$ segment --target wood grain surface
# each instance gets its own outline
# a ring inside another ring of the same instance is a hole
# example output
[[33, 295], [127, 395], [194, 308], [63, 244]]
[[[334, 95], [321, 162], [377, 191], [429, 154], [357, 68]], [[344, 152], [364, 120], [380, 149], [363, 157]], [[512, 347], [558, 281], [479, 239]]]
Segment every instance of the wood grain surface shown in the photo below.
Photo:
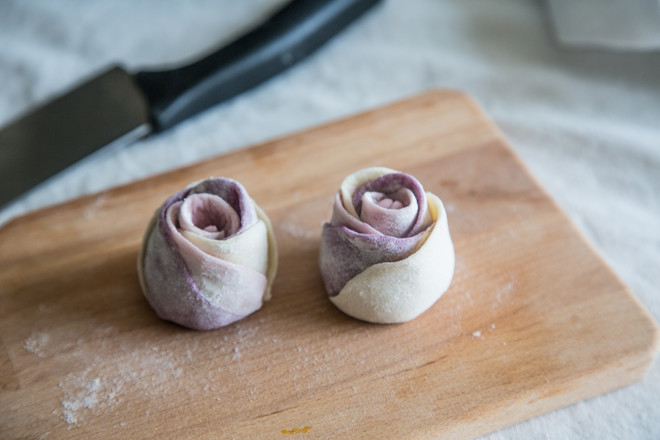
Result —
[[[417, 439], [474, 437], [642, 379], [658, 351], [658, 329], [654, 321], [531, 176], [494, 127], [470, 99], [456, 92], [435, 91], [380, 109], [21, 217], [0, 228], [0, 438], [61, 438], [330, 439]], [[362, 167], [383, 165], [411, 173], [445, 202], [457, 256], [456, 274], [450, 289], [432, 308], [414, 321], [399, 325], [373, 325], [342, 315], [325, 297], [317, 263], [321, 223], [330, 216], [333, 196], [344, 176]], [[136, 259], [141, 237], [154, 210], [171, 194], [193, 181], [210, 176], [226, 176], [240, 180], [273, 221], [280, 254], [280, 268], [271, 300], [260, 311], [229, 327], [209, 332], [194, 332], [157, 319], [137, 287]]]

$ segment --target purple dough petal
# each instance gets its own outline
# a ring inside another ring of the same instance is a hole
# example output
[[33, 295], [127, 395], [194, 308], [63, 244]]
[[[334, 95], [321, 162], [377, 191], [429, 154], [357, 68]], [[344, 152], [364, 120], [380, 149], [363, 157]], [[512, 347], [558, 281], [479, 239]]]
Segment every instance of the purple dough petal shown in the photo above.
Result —
[[397, 261], [404, 259], [415, 251], [422, 237], [422, 233], [409, 237], [401, 238], [381, 235], [358, 233], [344, 226], [336, 226], [326, 223], [323, 227], [319, 259], [326, 290], [329, 296], [336, 296], [349, 280], [374, 264]]
[[388, 196], [396, 194], [401, 189], [406, 188], [410, 190], [416, 199], [419, 209], [406, 234], [404, 234], [409, 236], [417, 234], [428, 227], [424, 222], [426, 218], [427, 209], [427, 204], [426, 195], [420, 182], [412, 176], [404, 173], [389, 173], [368, 182], [359, 187], [354, 193], [352, 202], [359, 216], [363, 215], [362, 214], [363, 195], [368, 192], [378, 192]]
[[404, 237], [408, 235], [413, 226], [418, 213], [418, 208], [417, 201], [412, 191], [407, 188], [402, 188], [392, 194], [387, 195], [381, 192], [369, 191], [365, 192], [362, 198], [361, 212], [360, 217], [363, 222], [368, 224], [385, 235], [399, 237]]
[[240, 217], [232, 207], [220, 197], [213, 194], [189, 194], [183, 201], [177, 218], [179, 227], [183, 231], [191, 232], [209, 239], [217, 240], [232, 236], [240, 227]]
[[332, 217], [330, 223], [335, 226], [346, 226], [347, 228], [359, 233], [381, 235], [383, 235], [383, 233], [374, 228], [367, 223], [363, 222], [352, 215], [344, 208], [341, 198], [341, 196], [338, 192], [335, 197]]
[[168, 209], [174, 203], [181, 201], [190, 194], [212, 194], [218, 196], [227, 202], [238, 214], [241, 220], [241, 226], [235, 233], [239, 233], [243, 230], [251, 226], [258, 221], [256, 211], [246, 190], [237, 182], [231, 179], [225, 178], [215, 178], [205, 180], [174, 195], [166, 201], [161, 212]]
[[144, 261], [144, 272], [145, 282], [150, 293], [146, 298], [160, 319], [168, 320], [192, 329], [205, 330], [221, 327], [241, 319], [245, 316], [235, 314], [212, 304], [203, 296], [183, 260], [179, 251], [173, 245], [173, 239], [169, 234], [163, 235], [155, 228], [149, 239]]

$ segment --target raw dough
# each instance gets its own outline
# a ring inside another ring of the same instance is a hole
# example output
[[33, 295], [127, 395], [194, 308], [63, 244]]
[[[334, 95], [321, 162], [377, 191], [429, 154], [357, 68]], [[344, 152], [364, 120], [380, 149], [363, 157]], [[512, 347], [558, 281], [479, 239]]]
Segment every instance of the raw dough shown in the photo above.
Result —
[[211, 178], [192, 184], [168, 199], [155, 214], [146, 230], [138, 260], [138, 272], [141, 288], [146, 298], [159, 317], [193, 329], [206, 330], [221, 327], [241, 319], [259, 309], [266, 300], [270, 299], [270, 291], [277, 267], [277, 250], [270, 221], [263, 211], [257, 206], [240, 183], [227, 178]]
[[396, 323], [408, 321], [418, 316], [434, 304], [448, 288], [453, 276], [455, 259], [453, 246], [449, 232], [446, 212], [440, 199], [433, 194], [425, 192], [421, 184], [412, 176], [386, 168], [376, 167], [361, 170], [347, 177], [343, 182], [336, 196], [331, 221], [323, 225], [319, 262], [326, 289], [330, 299], [340, 310], [356, 318], [375, 323]]

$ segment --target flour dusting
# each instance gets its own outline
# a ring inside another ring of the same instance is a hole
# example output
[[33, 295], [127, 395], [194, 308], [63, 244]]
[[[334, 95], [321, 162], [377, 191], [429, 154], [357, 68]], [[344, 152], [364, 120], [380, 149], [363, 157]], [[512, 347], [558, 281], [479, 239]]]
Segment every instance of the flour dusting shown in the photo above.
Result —
[[73, 355], [90, 366], [81, 372], [68, 374], [58, 385], [61, 392], [61, 410], [59, 414], [68, 425], [77, 426], [100, 414], [108, 414], [123, 402], [122, 395], [124, 391], [129, 392], [139, 391], [139, 394], [155, 398], [160, 396], [183, 375], [184, 369], [170, 354], [157, 347], [153, 347], [145, 353], [137, 351], [121, 353], [112, 363], [112, 367], [108, 368], [108, 360], [99, 356], [90, 359], [81, 352], [74, 352]]
[[78, 419], [85, 409], [90, 410], [105, 402], [100, 402], [101, 399], [110, 400], [110, 395], [104, 396], [100, 394], [101, 386], [101, 382], [99, 378], [94, 378], [90, 380], [83, 378], [69, 375], [59, 384], [60, 388], [67, 387], [69, 391], [67, 399], [61, 402], [63, 409], [62, 415], [67, 424], [78, 424]]
[[304, 239], [312, 239], [317, 237], [316, 233], [309, 231], [297, 225], [290, 223], [283, 223], [279, 225], [280, 229], [289, 235], [295, 238]]
[[105, 203], [108, 197], [108, 193], [102, 193], [96, 197], [90, 206], [83, 211], [82, 216], [87, 219], [94, 219], [97, 215], [99, 210]]
[[44, 357], [43, 351], [50, 338], [48, 334], [40, 332], [33, 332], [24, 343], [23, 347], [27, 351], [39, 357]]

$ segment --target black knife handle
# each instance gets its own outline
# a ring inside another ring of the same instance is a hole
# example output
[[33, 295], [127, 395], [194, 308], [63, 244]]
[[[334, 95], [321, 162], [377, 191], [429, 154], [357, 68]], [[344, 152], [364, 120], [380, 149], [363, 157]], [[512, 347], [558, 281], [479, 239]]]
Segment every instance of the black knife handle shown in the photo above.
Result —
[[150, 115], [154, 131], [161, 131], [216, 104], [231, 98], [263, 82], [290, 67], [310, 54], [377, 3], [380, 0], [293, 0], [258, 27], [229, 44], [193, 64], [167, 71], [144, 71], [136, 74], [135, 79], [139, 88], [143, 91], [150, 106]]

